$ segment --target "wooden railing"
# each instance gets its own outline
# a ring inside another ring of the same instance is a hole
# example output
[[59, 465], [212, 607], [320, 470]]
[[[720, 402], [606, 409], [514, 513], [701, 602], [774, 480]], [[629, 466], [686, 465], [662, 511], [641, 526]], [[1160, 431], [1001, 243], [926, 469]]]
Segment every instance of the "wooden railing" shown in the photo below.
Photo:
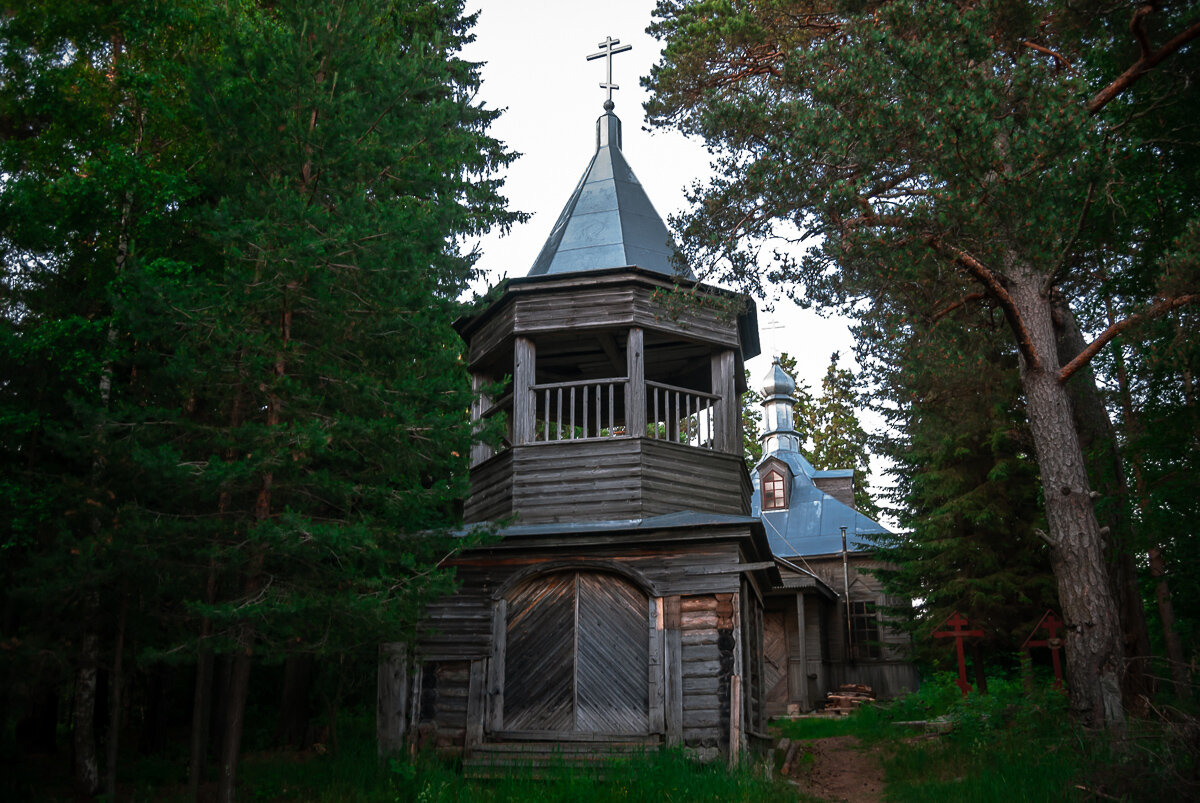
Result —
[[543, 442], [594, 438], [627, 437], [624, 417], [627, 377], [609, 378], [533, 385], [535, 422], [534, 439]]
[[[533, 442], [549, 442], [604, 438], [631, 437], [630, 420], [646, 437], [708, 449], [716, 448], [714, 407], [721, 397], [715, 394], [646, 380], [643, 394], [631, 389], [628, 376], [538, 384], [530, 387], [533, 417]], [[511, 416], [515, 414], [512, 394], [505, 394], [484, 412], [484, 418], [502, 412]], [[644, 415], [628, 417], [630, 398], [644, 400]], [[506, 448], [512, 444], [506, 439], [501, 448]]]
[[700, 448], [713, 449], [715, 444], [713, 407], [719, 399], [718, 395], [651, 381], [646, 381], [647, 432], [648, 437], [667, 440]]

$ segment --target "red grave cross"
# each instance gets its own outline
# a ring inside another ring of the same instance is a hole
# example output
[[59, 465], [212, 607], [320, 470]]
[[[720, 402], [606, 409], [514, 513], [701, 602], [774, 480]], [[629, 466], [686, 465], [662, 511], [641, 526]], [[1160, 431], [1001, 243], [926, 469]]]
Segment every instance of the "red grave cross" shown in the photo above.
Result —
[[966, 637], [982, 637], [985, 633], [980, 629], [967, 630], [968, 620], [956, 611], [942, 624], [951, 626], [952, 630], [943, 630], [935, 631], [932, 635], [936, 638], [955, 638], [958, 667], [958, 677], [957, 684], [965, 698], [968, 694], [971, 688], [966, 678], [966, 669], [963, 642]]
[[[1028, 654], [1031, 647], [1047, 647], [1051, 650], [1052, 662], [1055, 678], [1055, 688], [1062, 690], [1062, 670], [1059, 652], [1063, 645], [1063, 640], [1058, 634], [1064, 623], [1053, 612], [1048, 610], [1022, 645]], [[1045, 639], [1034, 639], [1035, 634], [1044, 629], [1049, 636]]]

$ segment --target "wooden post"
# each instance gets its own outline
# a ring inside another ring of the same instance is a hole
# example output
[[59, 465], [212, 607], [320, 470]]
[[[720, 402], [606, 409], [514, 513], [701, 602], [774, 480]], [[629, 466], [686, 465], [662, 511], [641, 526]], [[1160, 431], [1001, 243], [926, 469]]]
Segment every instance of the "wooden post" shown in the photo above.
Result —
[[503, 708], [504, 692], [507, 610], [506, 601], [502, 599], [497, 601], [493, 607], [493, 619], [492, 652], [488, 686], [488, 708], [487, 715], [490, 733], [503, 730]]
[[808, 659], [806, 631], [806, 615], [804, 593], [797, 593], [797, 607], [800, 667], [801, 665], [799, 701], [803, 712], [811, 710], [810, 690], [808, 676]]
[[626, 435], [633, 437], [643, 437], [646, 433], [646, 391], [644, 361], [644, 335], [641, 327], [632, 327], [628, 333], [626, 351], [627, 364], [626, 369], [628, 380], [626, 387], [625, 404]]
[[482, 738], [486, 711], [487, 686], [486, 661], [482, 659], [471, 660], [469, 671], [468, 691], [464, 745], [464, 757], [470, 755], [473, 748], [482, 742]]
[[733, 592], [731, 602], [732, 607], [733, 663], [733, 670], [730, 680], [729, 721], [730, 725], [729, 762], [731, 767], [737, 763], [743, 724], [743, 699], [742, 679], [745, 669], [745, 660], [744, 651], [746, 647], [742, 636], [743, 618], [741, 612], [743, 592]]
[[649, 701], [649, 732], [662, 734], [665, 730], [665, 710], [666, 704], [664, 666], [665, 631], [664, 626], [664, 602], [662, 597], [650, 597], [649, 602], [650, 632], [648, 697]]
[[679, 746], [683, 739], [682, 651], [681, 610], [681, 599], [678, 595], [669, 597], [664, 600], [664, 625], [666, 634], [664, 646], [664, 655], [666, 690], [666, 746]]
[[418, 729], [420, 722], [421, 697], [423, 689], [423, 681], [424, 665], [418, 661], [413, 668], [409, 692], [408, 718], [409, 748], [415, 752], [419, 736]]
[[741, 718], [742, 704], [742, 694], [741, 675], [733, 674], [730, 678], [729, 757], [728, 762], [730, 767], [736, 766], [739, 760], [741, 750], [742, 728]]
[[[482, 428], [482, 420], [485, 413], [491, 408], [492, 400], [489, 396], [483, 393], [483, 389], [486, 385], [491, 384], [491, 379], [485, 375], [472, 372], [472, 386], [473, 394], [470, 414], [473, 426], [473, 436], [477, 437], [479, 432]], [[475, 440], [471, 445], [470, 460], [470, 466], [473, 467], [485, 461], [494, 455], [494, 449], [489, 445]]]
[[514, 343], [513, 402], [513, 446], [534, 442], [535, 436], [535, 420], [536, 414], [534, 394], [530, 387], [536, 383], [536, 351], [535, 344], [527, 338], [517, 337]]
[[380, 759], [400, 754], [403, 748], [407, 729], [408, 709], [408, 679], [407, 644], [400, 642], [380, 644], [377, 672], [377, 752]]
[[712, 392], [719, 397], [711, 413], [714, 418], [714, 447], [716, 451], [732, 454], [741, 454], [743, 446], [740, 428], [740, 400], [736, 392], [735, 373], [735, 356], [733, 350], [725, 350], [711, 357], [711, 370]]

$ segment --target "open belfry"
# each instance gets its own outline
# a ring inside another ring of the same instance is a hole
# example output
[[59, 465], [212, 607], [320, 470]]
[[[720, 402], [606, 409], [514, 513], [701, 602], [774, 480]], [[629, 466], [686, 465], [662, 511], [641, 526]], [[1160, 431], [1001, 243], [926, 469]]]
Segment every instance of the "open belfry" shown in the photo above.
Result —
[[[464, 518], [468, 525], [501, 524], [498, 537], [449, 559], [461, 587], [429, 608], [417, 644], [383, 648], [379, 684], [379, 749], [396, 751], [405, 741], [462, 753], [467, 771], [545, 756], [623, 752], [682, 745], [702, 760], [729, 757], [766, 739], [767, 717], [822, 694], [829, 639], [821, 624], [838, 609], [839, 589], [795, 561], [776, 560], [744, 459], [740, 398], [745, 389], [745, 362], [760, 351], [754, 307], [748, 298], [699, 283], [676, 259], [670, 235], [626, 160], [612, 97], [612, 56], [630, 48], [609, 36], [591, 58], [606, 60], [608, 98], [596, 125], [596, 151], [527, 276], [507, 280], [484, 310], [457, 323], [478, 395], [471, 417], [480, 422], [502, 415], [506, 430], [499, 447], [475, 446]], [[775, 633], [784, 653], [764, 655], [764, 611], [774, 630], [812, 623], [812, 633]], [[768, 694], [785, 704], [769, 712]], [[819, 680], [809, 682], [809, 665], [818, 667]]]

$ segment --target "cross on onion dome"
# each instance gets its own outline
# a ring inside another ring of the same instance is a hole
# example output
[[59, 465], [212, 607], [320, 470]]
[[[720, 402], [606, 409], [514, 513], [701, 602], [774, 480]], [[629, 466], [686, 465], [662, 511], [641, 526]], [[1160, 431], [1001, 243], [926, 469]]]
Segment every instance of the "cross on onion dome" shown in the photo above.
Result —
[[608, 90], [607, 98], [603, 105], [605, 111], [612, 111], [615, 105], [612, 99], [612, 91], [621, 87], [613, 82], [612, 71], [612, 56], [619, 53], [628, 51], [632, 49], [631, 45], [620, 45], [620, 40], [609, 36], [597, 45], [602, 49], [598, 52], [587, 56], [588, 62], [605, 57], [607, 64], [607, 80], [599, 84], [600, 88]]

